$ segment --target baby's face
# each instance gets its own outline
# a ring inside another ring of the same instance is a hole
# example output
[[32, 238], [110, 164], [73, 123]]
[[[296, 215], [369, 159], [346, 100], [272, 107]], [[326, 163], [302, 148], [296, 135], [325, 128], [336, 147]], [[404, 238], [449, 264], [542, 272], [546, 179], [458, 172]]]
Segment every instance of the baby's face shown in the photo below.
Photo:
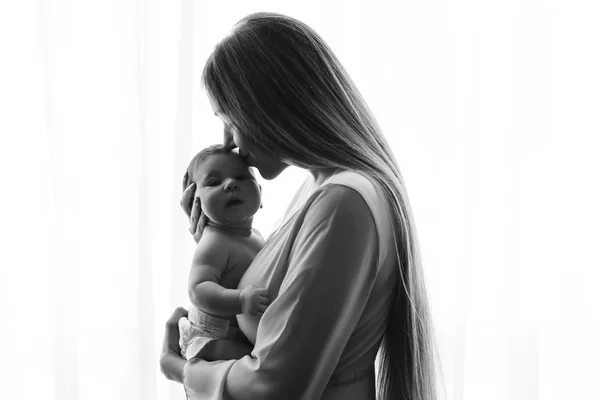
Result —
[[208, 155], [193, 174], [196, 185], [196, 196], [200, 197], [202, 210], [212, 221], [222, 224], [229, 224], [243, 222], [253, 217], [260, 207], [261, 196], [259, 186], [254, 176], [237, 153]]

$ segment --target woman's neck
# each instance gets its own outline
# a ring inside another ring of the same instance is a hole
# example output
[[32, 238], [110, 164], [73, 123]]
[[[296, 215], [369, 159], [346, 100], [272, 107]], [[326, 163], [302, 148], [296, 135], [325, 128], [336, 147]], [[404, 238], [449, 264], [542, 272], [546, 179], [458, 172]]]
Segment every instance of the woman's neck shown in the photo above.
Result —
[[314, 178], [314, 182], [316, 186], [320, 186], [324, 181], [338, 171], [341, 168], [326, 168], [324, 169], [314, 169], [310, 170], [310, 171]]
[[251, 220], [249, 224], [245, 222], [243, 224], [235, 225], [220, 224], [211, 220], [208, 220], [207, 226], [211, 226], [220, 230], [228, 232], [238, 236], [245, 237], [249, 237], [252, 233], [252, 227]]

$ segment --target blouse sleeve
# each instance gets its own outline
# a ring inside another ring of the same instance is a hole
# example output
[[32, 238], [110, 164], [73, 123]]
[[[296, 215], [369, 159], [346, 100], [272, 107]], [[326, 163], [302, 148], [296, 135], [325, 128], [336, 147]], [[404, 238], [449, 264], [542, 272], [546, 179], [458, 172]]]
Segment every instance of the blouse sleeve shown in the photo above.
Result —
[[256, 343], [252, 354], [239, 360], [207, 362], [201, 359], [185, 365], [183, 382], [189, 398], [194, 399], [316, 399], [320, 398], [363, 311], [376, 278], [379, 251], [375, 221], [367, 204], [357, 191], [346, 186], [333, 184], [322, 187], [315, 194], [291, 250], [288, 269], [277, 297], [264, 313], [259, 324]]

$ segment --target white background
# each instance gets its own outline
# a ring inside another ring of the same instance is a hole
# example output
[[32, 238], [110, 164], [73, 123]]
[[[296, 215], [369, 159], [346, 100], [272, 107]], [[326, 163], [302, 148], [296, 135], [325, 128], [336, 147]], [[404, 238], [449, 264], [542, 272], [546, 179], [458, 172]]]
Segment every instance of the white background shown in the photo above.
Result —
[[[599, 227], [600, 15], [593, 1], [478, 0], [464, 1], [134, 1], [40, 0], [4, 2], [0, 5], [0, 349], [0, 399], [183, 399], [182, 387], [163, 378], [157, 363], [165, 321], [176, 306], [187, 305], [186, 281], [193, 244], [179, 201], [183, 171], [195, 151], [221, 140], [222, 125], [212, 114], [198, 77], [213, 47], [241, 17], [256, 11], [279, 11], [308, 23], [328, 42], [354, 79], [382, 127], [404, 174], [418, 227], [448, 400], [600, 399]], [[262, 181], [264, 208], [257, 213], [255, 226], [267, 237], [307, 172], [289, 168], [278, 180]]]

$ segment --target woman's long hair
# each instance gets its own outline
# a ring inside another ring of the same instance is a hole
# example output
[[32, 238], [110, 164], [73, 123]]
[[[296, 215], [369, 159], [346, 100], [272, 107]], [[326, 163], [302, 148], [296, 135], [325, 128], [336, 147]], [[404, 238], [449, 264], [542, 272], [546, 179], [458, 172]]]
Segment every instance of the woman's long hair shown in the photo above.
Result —
[[380, 349], [379, 400], [436, 400], [435, 353], [432, 325], [413, 218], [402, 176], [391, 150], [370, 110], [344, 68], [320, 36], [304, 23], [287, 16], [271, 13], [256, 13], [246, 17], [236, 24], [231, 34], [218, 44], [206, 63], [202, 77], [207, 93], [222, 113], [229, 118], [244, 138], [288, 163], [306, 169], [341, 168], [359, 171], [379, 182], [387, 194], [394, 226], [393, 230], [400, 272], [400, 278], [390, 312], [387, 328]]

